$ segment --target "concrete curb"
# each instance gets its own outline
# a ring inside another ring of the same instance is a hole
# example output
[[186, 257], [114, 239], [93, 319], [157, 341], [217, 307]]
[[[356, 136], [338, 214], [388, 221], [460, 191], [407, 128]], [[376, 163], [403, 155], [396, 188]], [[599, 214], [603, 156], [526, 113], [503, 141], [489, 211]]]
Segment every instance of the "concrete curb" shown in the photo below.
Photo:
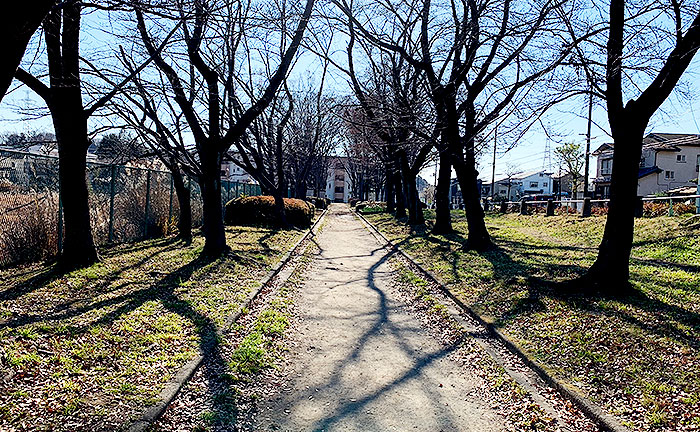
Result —
[[[147, 409], [125, 430], [129, 432], [143, 432], [164, 414], [166, 409], [202, 364], [212, 347], [206, 346], [200, 355], [191, 360], [183, 366], [161, 392], [159, 396], [160, 401]], [[222, 336], [241, 315], [244, 310], [258, 297], [269, 283], [289, 261], [294, 253], [304, 241], [308, 239], [314, 232], [326, 215], [328, 210], [326, 208], [305, 235], [297, 241], [294, 245], [266, 275], [262, 280], [259, 288], [251, 292], [243, 303], [239, 311], [226, 319], [222, 328], [216, 332]]]
[[617, 418], [605, 412], [576, 389], [550, 375], [543, 367], [527, 356], [517, 343], [513, 341], [492, 324], [486, 321], [472, 309], [455, 296], [438, 278], [434, 273], [426, 269], [410, 255], [391, 241], [360, 213], [356, 213], [367, 226], [394, 251], [399, 253], [423, 273], [434, 283], [439, 287], [441, 291], [472, 318], [485, 327], [491, 336], [505, 345], [509, 351], [518, 357], [546, 383], [557, 390], [575, 405], [604, 431], [615, 432], [631, 432], [628, 428], [622, 425]]

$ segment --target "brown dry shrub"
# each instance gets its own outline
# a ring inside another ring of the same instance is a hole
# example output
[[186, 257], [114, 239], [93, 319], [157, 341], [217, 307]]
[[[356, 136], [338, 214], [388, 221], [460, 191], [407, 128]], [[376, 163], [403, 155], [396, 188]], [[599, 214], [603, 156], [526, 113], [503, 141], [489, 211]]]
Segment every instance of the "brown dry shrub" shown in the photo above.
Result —
[[[277, 212], [275, 208], [274, 198], [271, 196], [253, 196], [249, 197], [239, 197], [228, 202], [225, 207], [225, 212], [224, 221], [226, 225], [265, 225], [278, 226], [280, 223]], [[300, 199], [284, 198], [286, 216], [288, 224], [299, 227], [309, 227], [315, 213], [315, 208], [313, 204]]]
[[39, 261], [53, 257], [57, 254], [58, 198], [56, 193], [47, 193], [39, 195], [21, 195], [3, 196], [2, 202], [12, 205], [1, 206], [2, 220], [0, 224], [0, 267]]

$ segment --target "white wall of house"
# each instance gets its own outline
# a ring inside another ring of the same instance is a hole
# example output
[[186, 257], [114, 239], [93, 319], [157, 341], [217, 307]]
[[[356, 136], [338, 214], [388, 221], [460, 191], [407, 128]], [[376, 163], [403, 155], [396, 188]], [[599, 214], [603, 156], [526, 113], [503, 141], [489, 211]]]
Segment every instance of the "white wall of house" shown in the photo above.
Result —
[[221, 165], [221, 179], [232, 182], [255, 184], [257, 183], [252, 176], [245, 171], [240, 167], [234, 163], [229, 161], [224, 161]]
[[700, 155], [700, 147], [694, 146], [681, 146], [679, 152], [663, 151], [657, 153], [656, 158], [656, 165], [664, 172], [657, 174], [658, 192], [662, 192], [672, 189], [685, 186], [691, 186], [696, 183], [698, 176], [698, 158]]
[[[508, 179], [497, 180], [495, 191], [497, 197], [506, 197], [510, 201], [514, 201], [519, 200], [522, 196], [533, 195], [551, 194], [553, 190], [553, 183], [550, 172], [540, 171], [512, 177], [510, 180], [510, 195], [509, 193]], [[490, 184], [485, 184], [482, 188], [482, 196], [490, 196]]]
[[345, 169], [343, 164], [339, 161], [331, 161], [329, 169], [326, 184], [326, 189], [325, 196], [332, 201], [348, 202], [352, 192], [352, 186], [350, 178]]
[[[698, 171], [700, 164], [700, 146], [679, 146], [680, 151], [644, 149], [640, 163], [640, 168], [656, 166], [663, 171], [642, 177], [638, 181], [638, 195], [643, 196], [652, 195], [680, 187], [697, 185]], [[597, 165], [597, 178], [609, 178], [612, 166], [612, 152], [605, 152], [598, 156]]]

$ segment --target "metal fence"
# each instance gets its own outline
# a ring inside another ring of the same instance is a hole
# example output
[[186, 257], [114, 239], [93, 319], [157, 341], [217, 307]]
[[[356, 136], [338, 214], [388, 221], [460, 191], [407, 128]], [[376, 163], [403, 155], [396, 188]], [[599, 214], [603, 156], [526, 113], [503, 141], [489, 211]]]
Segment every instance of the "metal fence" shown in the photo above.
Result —
[[[56, 256], [61, 249], [63, 234], [63, 227], [58, 177], [58, 157], [6, 150], [0, 150], [0, 267], [18, 263], [36, 261]], [[97, 245], [115, 244], [171, 235], [175, 232], [179, 215], [179, 207], [173, 186], [172, 175], [166, 171], [90, 162], [86, 165], [93, 236]], [[222, 198], [224, 202], [242, 195], [261, 195], [259, 185], [222, 181]], [[194, 227], [201, 225], [202, 217], [201, 193], [197, 182], [186, 176], [185, 183], [191, 193], [192, 219]]]
[[[523, 214], [531, 208], [536, 210], [543, 209], [551, 204], [556, 208], [561, 210], [565, 214], [582, 212], [587, 201], [590, 208], [594, 208], [607, 209], [611, 199], [573, 199], [553, 200], [537, 200], [505, 201], [497, 204], [491, 203], [486, 204], [486, 210], [505, 212], [519, 211]], [[648, 197], [638, 197], [638, 206], [641, 213], [649, 213], [654, 216], [659, 216], [665, 214], [669, 216], [673, 216], [680, 213], [693, 213], [700, 214], [700, 193], [695, 195], [658, 196]], [[647, 205], [655, 205], [648, 209]]]

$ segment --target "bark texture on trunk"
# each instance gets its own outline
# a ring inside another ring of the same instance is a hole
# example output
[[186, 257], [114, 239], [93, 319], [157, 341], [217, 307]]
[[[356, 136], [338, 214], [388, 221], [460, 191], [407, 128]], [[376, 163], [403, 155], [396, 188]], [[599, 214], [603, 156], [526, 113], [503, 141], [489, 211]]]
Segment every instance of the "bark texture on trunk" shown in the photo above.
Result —
[[406, 206], [408, 210], [408, 223], [412, 225], [419, 225], [424, 223], [423, 213], [418, 194], [416, 184], [416, 175], [410, 168], [407, 156], [403, 150], [399, 152], [400, 170], [403, 186], [404, 195], [406, 199]]
[[[200, 149], [202, 173], [199, 179], [203, 209], [203, 232], [205, 239], [203, 254], [207, 256], [219, 256], [228, 250], [228, 245], [227, 247], [223, 219], [220, 173], [221, 157], [215, 150], [204, 147]], [[203, 145], [211, 148], [209, 143]]]
[[172, 170], [173, 180], [174, 187], [179, 206], [178, 234], [178, 238], [189, 244], [192, 238], [192, 224], [191, 201], [191, 197], [190, 190], [185, 185], [182, 174], [178, 171]]
[[484, 251], [494, 247], [484, 221], [485, 214], [482, 207], [478, 185], [478, 172], [476, 169], [476, 163], [473, 152], [467, 149], [464, 162], [455, 164], [455, 168], [463, 198], [465, 215], [467, 220], [468, 228], [468, 237], [466, 243], [462, 246], [468, 250]]
[[599, 249], [598, 257], [591, 268], [587, 272], [582, 281], [593, 285], [589, 288], [600, 289], [609, 294], [616, 294], [624, 292], [629, 286], [629, 262], [633, 240], [635, 209], [637, 194], [639, 163], [641, 156], [644, 128], [624, 127], [613, 133], [614, 144], [612, 178], [616, 180], [611, 183], [609, 209], [603, 237]]
[[89, 195], [86, 180], [86, 154], [88, 145], [87, 136], [87, 123], [84, 119], [81, 102], [77, 101], [79, 107], [67, 107], [76, 104], [75, 100], [70, 104], [71, 98], [67, 95], [63, 95], [66, 99], [52, 111], [54, 126], [58, 144], [59, 160], [59, 174], [60, 194], [62, 203], [64, 226], [63, 249], [60, 253], [58, 262], [60, 267], [66, 271], [91, 265], [98, 260], [97, 252], [94, 244], [90, 220]]
[[436, 221], [432, 231], [435, 234], [446, 234], [453, 232], [451, 221], [449, 197], [449, 193], [451, 178], [451, 159], [447, 151], [441, 151], [440, 154], [438, 178], [435, 194], [435, 199]]
[[394, 189], [394, 182], [393, 182], [391, 170], [387, 163], [385, 170], [385, 197], [387, 205], [386, 209], [388, 213], [394, 213], [396, 209], [396, 205]]
[[280, 190], [276, 190], [273, 195], [275, 203], [275, 208], [277, 212], [278, 222], [281, 228], [286, 228], [289, 226], [287, 219], [283, 196]]
[[406, 200], [404, 195], [402, 181], [400, 173], [396, 170], [392, 170], [392, 179], [394, 184], [393, 187], [396, 197], [396, 205], [395, 218], [403, 218], [407, 216], [406, 209]]

